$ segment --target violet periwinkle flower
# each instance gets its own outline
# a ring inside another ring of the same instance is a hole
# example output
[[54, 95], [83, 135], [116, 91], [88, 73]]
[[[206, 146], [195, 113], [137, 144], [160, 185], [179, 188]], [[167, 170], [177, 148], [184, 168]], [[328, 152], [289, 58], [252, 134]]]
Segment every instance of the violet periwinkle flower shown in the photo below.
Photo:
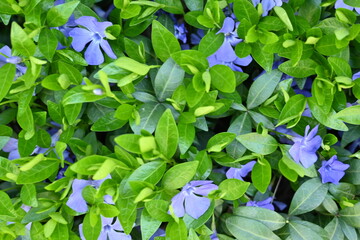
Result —
[[8, 63], [15, 64], [16, 66], [16, 77], [17, 77], [26, 73], [27, 67], [22, 64], [21, 65], [22, 59], [23, 58], [16, 56], [12, 56], [11, 51], [11, 50], [8, 46], [4, 45], [0, 50], [0, 67]]
[[203, 29], [196, 29], [198, 30], [194, 33], [191, 33], [190, 38], [190, 40], [191, 44], [196, 45], [198, 45], [203, 37], [204, 37], [205, 34]]
[[251, 63], [252, 59], [250, 55], [246, 57], [242, 58], [237, 57], [230, 43], [226, 41], [224, 41], [224, 42], [220, 48], [213, 54], [206, 59], [208, 60], [210, 67], [211, 67], [215, 65], [220, 64], [228, 66], [234, 71], [243, 72], [240, 66], [247, 66]]
[[233, 178], [238, 179], [243, 181], [243, 177], [245, 177], [247, 176], [249, 172], [251, 172], [256, 162], [257, 161], [251, 161], [243, 165], [239, 168], [230, 168], [226, 173], [226, 177], [229, 179]]
[[334, 7], [335, 9], [340, 8], [344, 8], [352, 11], [353, 10], [355, 9], [356, 12], [360, 14], [360, 8], [358, 7], [354, 7], [350, 6], [343, 2], [345, 1], [342, 0], [337, 0]]
[[223, 23], [223, 25], [221, 29], [217, 32], [217, 34], [222, 33], [226, 36], [225, 37], [224, 41], [229, 42], [232, 46], [236, 46], [239, 43], [243, 41], [243, 40], [239, 38], [237, 32], [237, 28], [240, 23], [241, 22], [235, 22], [233, 18], [229, 17], [226, 17]]
[[357, 80], [355, 79], [360, 78], [360, 71], [358, 72], [354, 74], [353, 73], [352, 80]]
[[270, 210], [274, 210], [274, 207], [272, 203], [273, 198], [271, 197], [270, 197], [266, 199], [261, 201], [250, 201], [246, 203], [246, 206], [258, 207], [265, 208]]
[[289, 152], [292, 157], [296, 163], [300, 163], [306, 168], [308, 168], [316, 162], [318, 158], [316, 154], [316, 151], [320, 148], [322, 140], [320, 136], [316, 135], [318, 130], [318, 125], [312, 129], [309, 134], [310, 127], [311, 126], [307, 125], [305, 130], [305, 134], [304, 137], [294, 137], [293, 141], [295, 142], [294, 145], [290, 148]]
[[[125, 234], [123, 229], [117, 217], [115, 222], [113, 222], [114, 218], [108, 218], [101, 216], [101, 220], [102, 228], [99, 237], [96, 239], [101, 240], [130, 240], [132, 239], [130, 235]], [[83, 240], [87, 239], [84, 237], [83, 230], [83, 224], [79, 224], [79, 231], [81, 239]]]
[[350, 166], [349, 164], [345, 164], [338, 160], [336, 155], [334, 155], [327, 161], [322, 161], [322, 167], [318, 170], [321, 175], [322, 183], [332, 183], [337, 185], [341, 179], [345, 174], [345, 170], [349, 168]]
[[255, 7], [259, 4], [261, 3], [262, 5], [263, 11], [262, 16], [267, 16], [269, 11], [275, 7], [276, 6], [282, 6], [283, 1], [281, 0], [252, 0], [252, 2]]
[[87, 186], [92, 186], [99, 189], [100, 185], [109, 177], [99, 180], [92, 180], [74, 179], [73, 183], [72, 184], [72, 194], [70, 195], [68, 200], [66, 204], [68, 206], [72, 209], [77, 212], [82, 213], [86, 212], [88, 209], [87, 203], [86, 202], [82, 195], [82, 190]]
[[[209, 198], [206, 197], [210, 192], [218, 189], [218, 185], [212, 184], [212, 181], [199, 180], [197, 181], [192, 181], [188, 183], [182, 188], [181, 192], [176, 195], [172, 198], [172, 202], [171, 205], [173, 209], [176, 216], [179, 217], [184, 217], [185, 213], [191, 216], [192, 218], [197, 219], [205, 213], [209, 207], [211, 202]], [[205, 197], [199, 197], [204, 195]]]
[[175, 36], [175, 37], [180, 40], [185, 44], [187, 41], [187, 32], [188, 32], [186, 28], [185, 27], [184, 23], [178, 24], [179, 23], [174, 24]]
[[10, 138], [6, 144], [2, 149], [2, 151], [7, 152], [9, 153], [8, 158], [10, 160], [16, 159], [20, 158], [20, 155], [18, 149], [18, 139], [12, 138]]
[[103, 54], [100, 49], [104, 50], [107, 55], [111, 58], [115, 59], [117, 58], [110, 46], [107, 40], [103, 39], [106, 37], [105, 33], [106, 27], [112, 26], [112, 22], [98, 22], [95, 17], [87, 16], [83, 16], [74, 21], [75, 23], [81, 26], [83, 26], [86, 28], [75, 28], [68, 33], [73, 39], [72, 43], [72, 47], [78, 52], [80, 52], [84, 49], [86, 44], [90, 43], [87, 48], [85, 52], [85, 59], [89, 65], [99, 65], [104, 62], [104, 58]]

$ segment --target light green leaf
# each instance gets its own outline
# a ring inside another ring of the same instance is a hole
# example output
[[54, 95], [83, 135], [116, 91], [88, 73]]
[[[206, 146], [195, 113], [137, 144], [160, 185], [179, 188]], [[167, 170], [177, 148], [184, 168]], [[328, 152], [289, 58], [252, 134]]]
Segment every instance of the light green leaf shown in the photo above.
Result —
[[235, 2], [233, 7], [236, 18], [240, 20], [245, 19], [247, 20], [253, 25], [257, 24], [259, 20], [259, 16], [258, 13], [253, 4], [246, 0], [240, 0]]
[[301, 78], [307, 77], [315, 74], [315, 69], [318, 65], [316, 62], [311, 59], [307, 59], [301, 60], [296, 63], [294, 60], [290, 60], [285, 62], [280, 65], [279, 64], [279, 69], [286, 74], [292, 76], [292, 77]]
[[196, 172], [199, 162], [197, 161], [190, 161], [192, 162], [187, 162], [179, 164], [176, 165], [168, 170], [165, 174], [162, 180], [162, 184], [164, 188], [169, 189], [177, 189], [182, 187], [187, 183], [192, 180]]
[[232, 93], [235, 91], [236, 83], [235, 75], [233, 71], [227, 66], [223, 65], [214, 65], [214, 66], [210, 68], [211, 80], [211, 85], [216, 89], [222, 92], [227, 93]]
[[73, 1], [69, 2], [52, 7], [47, 13], [47, 23], [49, 27], [58, 27], [64, 25], [68, 20], [71, 15], [80, 2], [78, 1]]
[[237, 134], [226, 132], [221, 132], [223, 133], [219, 133], [211, 137], [208, 142], [206, 147], [208, 152], [219, 152], [223, 149], [235, 139], [236, 135]]
[[348, 107], [335, 114], [335, 118], [342, 120], [347, 123], [358, 125], [360, 124], [360, 105], [356, 105], [354, 106]]
[[271, 167], [269, 163], [266, 159], [259, 159], [254, 166], [251, 173], [251, 177], [254, 187], [260, 191], [261, 193], [265, 193], [271, 181], [271, 175], [272, 171]]
[[7, 94], [10, 89], [14, 79], [16, 71], [16, 66], [13, 64], [7, 63], [0, 68], [0, 75], [2, 79], [0, 85], [0, 102]]
[[226, 200], [235, 200], [243, 196], [250, 185], [250, 183], [249, 182], [245, 182], [237, 179], [226, 179], [220, 183], [219, 188], [222, 194], [225, 194], [222, 198]]
[[281, 111], [278, 121], [279, 121], [277, 125], [282, 125], [300, 116], [304, 110], [306, 105], [306, 98], [303, 94], [298, 94], [293, 96], [287, 101], [285, 105]]
[[277, 149], [278, 145], [277, 141], [272, 136], [268, 135], [263, 135], [256, 133], [247, 133], [249, 134], [238, 135], [236, 139], [248, 149], [253, 152], [260, 154], [266, 155], [271, 153], [275, 151]]
[[46, 179], [51, 176], [54, 172], [58, 170], [59, 162], [58, 160], [53, 160], [47, 159], [49, 160], [43, 160], [38, 163], [30, 169], [25, 171], [21, 171], [16, 181], [17, 184], [30, 184], [42, 181]]
[[34, 43], [24, 30], [14, 21], [13, 20], [11, 27], [11, 43], [13, 47], [13, 51], [14, 50], [27, 57], [34, 55], [36, 49], [36, 45]]

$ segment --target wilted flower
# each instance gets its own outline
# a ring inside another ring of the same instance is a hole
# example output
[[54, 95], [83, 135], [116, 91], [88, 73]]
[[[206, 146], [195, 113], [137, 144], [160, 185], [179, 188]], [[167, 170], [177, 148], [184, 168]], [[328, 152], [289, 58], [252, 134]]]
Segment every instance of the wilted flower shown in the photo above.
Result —
[[335, 184], [339, 184], [340, 179], [345, 175], [345, 172], [343, 172], [351, 166], [349, 164], [345, 164], [337, 160], [337, 155], [333, 155], [328, 161], [322, 161], [322, 167], [318, 170], [321, 175], [322, 181], [322, 183], [326, 183], [329, 182]]
[[82, 190], [87, 186], [92, 186], [99, 189], [100, 185], [109, 177], [99, 180], [92, 180], [74, 179], [74, 180], [72, 184], [72, 194], [70, 195], [68, 200], [66, 204], [67, 205], [75, 211], [78, 212], [82, 213], [87, 211], [88, 207], [86, 202], [82, 195]]
[[233, 178], [241, 180], [243, 180], [243, 177], [246, 177], [249, 172], [252, 171], [253, 166], [255, 165], [256, 161], [251, 161], [244, 165], [243, 165], [239, 168], [231, 168], [226, 172], [226, 176], [228, 179]]
[[353, 10], [355, 9], [356, 12], [360, 14], [360, 8], [358, 7], [354, 7], [350, 6], [343, 2], [345, 1], [342, 0], [337, 0], [334, 7], [335, 9], [340, 8], [344, 8], [352, 11]]
[[7, 63], [15, 64], [16, 66], [16, 76], [19, 76], [25, 74], [27, 67], [22, 64], [19, 64], [22, 62], [22, 58], [17, 56], [12, 56], [11, 51], [11, 50], [8, 46], [4, 45], [0, 50], [0, 67], [1, 67]]
[[[131, 236], [124, 233], [122, 232], [124, 231], [117, 217], [115, 222], [113, 222], [114, 218], [106, 218], [102, 216], [101, 217], [102, 228], [98, 239], [99, 240], [105, 240], [109, 239], [110, 240], [132, 240]], [[79, 230], [80, 236], [82, 240], [86, 240], [85, 239], [83, 231], [83, 224], [79, 224]]]
[[269, 11], [272, 9], [276, 6], [282, 6], [283, 1], [281, 0], [252, 0], [253, 4], [255, 7], [259, 4], [261, 3], [262, 5], [263, 11], [262, 16], [267, 16]]
[[98, 65], [104, 62], [104, 57], [100, 49], [100, 47], [104, 50], [109, 57], [115, 59], [116, 57], [109, 44], [107, 40], [103, 39], [106, 37], [105, 33], [106, 27], [112, 26], [112, 22], [98, 22], [95, 17], [87, 16], [83, 16], [76, 20], [75, 21], [76, 24], [86, 27], [87, 28], [75, 28], [68, 33], [73, 38], [72, 45], [76, 51], [81, 52], [84, 48], [86, 44], [90, 42], [85, 53], [85, 59], [89, 65]]
[[305, 134], [304, 137], [294, 137], [293, 141], [295, 142], [293, 146], [290, 148], [289, 152], [290, 154], [293, 158], [295, 162], [300, 163], [306, 168], [310, 167], [311, 165], [315, 163], [318, 158], [316, 154], [316, 151], [320, 148], [322, 140], [320, 136], [316, 135], [318, 130], [318, 125], [312, 129], [309, 134], [310, 127], [311, 126], [307, 125], [305, 130]]
[[181, 192], [176, 195], [172, 198], [172, 202], [171, 205], [173, 209], [176, 216], [179, 217], [183, 217], [186, 212], [189, 215], [193, 218], [197, 219], [206, 212], [210, 205], [210, 199], [205, 197], [200, 197], [199, 195], [203, 196], [207, 196], [211, 191], [218, 189], [218, 185], [212, 184], [212, 181], [199, 180], [197, 181], [192, 181], [187, 184], [182, 188]]
[[274, 210], [274, 207], [272, 203], [272, 197], [270, 197], [266, 199], [261, 201], [250, 201], [246, 203], [246, 206], [250, 206], [257, 207], [265, 208], [270, 210]]

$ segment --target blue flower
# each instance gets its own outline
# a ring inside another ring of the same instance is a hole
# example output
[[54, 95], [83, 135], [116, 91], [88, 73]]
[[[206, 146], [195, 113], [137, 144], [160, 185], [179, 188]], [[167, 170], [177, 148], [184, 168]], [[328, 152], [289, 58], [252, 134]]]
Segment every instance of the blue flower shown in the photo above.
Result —
[[[101, 216], [101, 220], [102, 228], [99, 237], [96, 239], [101, 240], [132, 240], [131, 236], [124, 233], [122, 232], [124, 231], [117, 217], [115, 223], [113, 218], [108, 218]], [[83, 224], [79, 224], [79, 231], [81, 239], [84, 240], [86, 239], [83, 232]]]
[[246, 203], [246, 206], [258, 207], [265, 208], [270, 210], [274, 210], [274, 207], [272, 203], [273, 198], [271, 197], [268, 198], [262, 201], [250, 201]]
[[339, 161], [338, 160], [336, 155], [334, 155], [327, 161], [322, 161], [322, 167], [318, 170], [321, 175], [322, 183], [326, 183], [329, 182], [335, 184], [339, 184], [340, 179], [345, 175], [345, 172], [343, 172], [351, 166], [349, 164], [345, 164]]
[[253, 166], [255, 165], [256, 161], [251, 161], [244, 165], [243, 165], [239, 168], [231, 168], [226, 172], [226, 176], [228, 179], [233, 178], [241, 180], [243, 180], [243, 177], [246, 177], [250, 171], [252, 171]]
[[76, 24], [86, 27], [87, 28], [75, 28], [69, 32], [69, 36], [73, 37], [72, 46], [76, 51], [80, 52], [84, 49], [86, 44], [90, 43], [87, 48], [85, 52], [85, 59], [89, 65], [98, 65], [104, 63], [104, 57], [100, 49], [104, 50], [107, 55], [111, 58], [115, 59], [117, 58], [110, 46], [107, 40], [103, 39], [106, 37], [105, 33], [106, 27], [112, 26], [112, 22], [98, 22], [96, 18], [89, 16], [83, 16], [76, 20], [75, 21]]
[[185, 27], [184, 23], [178, 24], [179, 23], [174, 24], [175, 36], [175, 37], [180, 40], [185, 44], [187, 41], [187, 32], [188, 32], [186, 28]]
[[310, 167], [312, 165], [316, 162], [318, 158], [316, 154], [316, 151], [320, 148], [322, 140], [320, 136], [316, 135], [318, 130], [318, 125], [309, 132], [311, 126], [307, 125], [305, 130], [305, 134], [304, 137], [294, 137], [294, 145], [290, 148], [289, 152], [292, 157], [296, 163], [300, 163], [306, 168]]
[[8, 46], [4, 45], [0, 50], [0, 67], [8, 63], [15, 64], [16, 66], [16, 77], [17, 77], [26, 73], [27, 67], [22, 64], [22, 58], [17, 56], [12, 56], [11, 51], [11, 50]]
[[212, 191], [218, 189], [218, 185], [212, 184], [212, 181], [199, 180], [197, 181], [192, 181], [187, 184], [182, 188], [181, 192], [176, 195], [172, 198], [172, 202], [171, 205], [173, 209], [176, 216], [179, 217], [183, 217], [186, 213], [192, 217], [192, 218], [197, 219], [206, 212], [210, 205], [210, 199], [205, 197], [199, 197], [202, 196], [206, 196]]

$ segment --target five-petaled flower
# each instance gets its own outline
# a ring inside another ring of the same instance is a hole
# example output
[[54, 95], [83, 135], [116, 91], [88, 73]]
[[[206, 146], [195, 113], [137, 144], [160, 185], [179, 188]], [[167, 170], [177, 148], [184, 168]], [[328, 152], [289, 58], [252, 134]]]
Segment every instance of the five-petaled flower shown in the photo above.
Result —
[[322, 161], [322, 167], [318, 170], [321, 175], [322, 183], [327, 183], [329, 182], [335, 184], [339, 184], [340, 179], [346, 174], [343, 172], [351, 166], [349, 164], [345, 164], [338, 160], [336, 155], [334, 155], [327, 161]]
[[228, 179], [233, 178], [241, 180], [243, 180], [243, 177], [246, 177], [250, 171], [252, 171], [253, 168], [256, 162], [257, 161], [251, 161], [243, 165], [239, 168], [231, 168], [226, 172], [226, 176]]
[[320, 136], [316, 135], [318, 130], [318, 125], [312, 129], [309, 134], [310, 127], [311, 126], [307, 125], [305, 130], [305, 134], [304, 137], [294, 137], [293, 141], [295, 142], [293, 146], [290, 148], [289, 152], [292, 157], [296, 163], [301, 163], [305, 168], [309, 168], [312, 165], [317, 161], [318, 157], [315, 152], [320, 148], [322, 140]]
[[[101, 218], [102, 228], [99, 237], [96, 239], [101, 240], [132, 240], [131, 236], [124, 233], [122, 232], [124, 231], [117, 217], [115, 223], [113, 218], [108, 218], [101, 216]], [[83, 232], [83, 224], [79, 224], [79, 231], [81, 239], [84, 240], [86, 239]]]
[[112, 26], [112, 22], [98, 22], [96, 18], [89, 16], [83, 16], [74, 21], [77, 24], [87, 28], [75, 28], [68, 33], [73, 39], [72, 46], [76, 51], [81, 52], [84, 48], [86, 44], [90, 42], [85, 53], [85, 59], [89, 65], [101, 65], [104, 61], [104, 57], [100, 49], [100, 46], [109, 57], [115, 59], [116, 57], [109, 44], [107, 40], [103, 39], [106, 37], [105, 33], [106, 27]]
[[188, 183], [182, 188], [181, 192], [176, 195], [172, 198], [172, 202], [171, 205], [173, 209], [176, 216], [179, 217], [183, 217], [186, 213], [193, 218], [197, 219], [206, 212], [210, 205], [210, 199], [206, 197], [199, 197], [202, 196], [207, 196], [211, 191], [219, 189], [217, 188], [219, 187], [211, 182], [213, 181], [200, 180], [196, 181], [192, 181]]
[[272, 203], [273, 198], [271, 197], [270, 197], [266, 199], [261, 201], [250, 201], [246, 203], [246, 206], [258, 207], [265, 208], [270, 210], [274, 210], [274, 207]]
[[262, 16], [267, 16], [269, 11], [275, 7], [276, 6], [282, 6], [283, 1], [281, 0], [252, 0], [254, 6], [256, 6], [261, 3], [262, 5], [262, 9], [263, 11]]

